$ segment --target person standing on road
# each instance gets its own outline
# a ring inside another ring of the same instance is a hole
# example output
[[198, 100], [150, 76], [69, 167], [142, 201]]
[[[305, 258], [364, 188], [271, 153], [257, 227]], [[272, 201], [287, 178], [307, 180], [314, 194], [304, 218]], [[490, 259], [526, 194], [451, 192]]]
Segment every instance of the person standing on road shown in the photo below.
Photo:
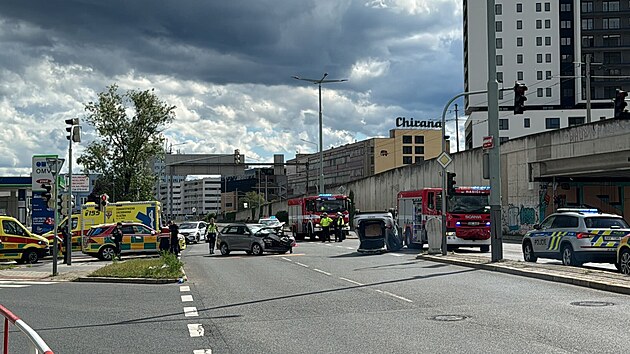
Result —
[[112, 238], [115, 245], [115, 257], [119, 259], [117, 260], [122, 260], [121, 255], [121, 243], [123, 239], [122, 224], [121, 222], [118, 222], [112, 233]]
[[344, 220], [343, 215], [341, 212], [337, 212], [337, 217], [334, 221], [335, 241], [336, 242], [342, 242], [344, 238], [343, 229], [345, 225], [345, 221]]
[[333, 222], [333, 220], [329, 217], [328, 216], [326, 212], [324, 212], [320, 221], [320, 225], [322, 228], [322, 242], [326, 242], [326, 241], [330, 242], [330, 227]]
[[174, 254], [175, 255], [179, 255], [179, 239], [178, 241], [179, 228], [177, 224], [173, 221], [171, 220], [169, 224], [170, 236], [170, 252]]
[[206, 240], [209, 244], [209, 253], [214, 255], [214, 251], [216, 240], [217, 226], [214, 221], [214, 218], [210, 218], [208, 226], [206, 232]]
[[[169, 252], [170, 250], [170, 230], [169, 228], [169, 232], [163, 232], [161, 227], [160, 226], [159, 243], [159, 249], [161, 253], [164, 252]], [[170, 227], [170, 223], [169, 221], [169, 225]]]

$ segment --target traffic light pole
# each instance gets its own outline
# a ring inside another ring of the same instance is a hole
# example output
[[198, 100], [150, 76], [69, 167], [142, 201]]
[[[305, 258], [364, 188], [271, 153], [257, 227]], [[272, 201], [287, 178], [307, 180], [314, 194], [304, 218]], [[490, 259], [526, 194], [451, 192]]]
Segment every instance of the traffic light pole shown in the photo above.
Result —
[[[57, 277], [58, 273], [58, 221], [58, 212], [55, 204], [54, 212], [53, 243], [53, 250], [52, 254], [53, 256], [52, 275]], [[58, 190], [57, 171], [53, 172], [54, 186], [53, 200], [56, 202], [58, 198]]]
[[[73, 164], [72, 157], [72, 146], [73, 142], [72, 137], [72, 131], [71, 136], [69, 140], [69, 150], [68, 185], [68, 195], [69, 197], [67, 203], [68, 203], [67, 208], [68, 212], [66, 225], [67, 231], [65, 241], [65, 246], [66, 264], [71, 266], [72, 250], [72, 168]], [[78, 126], [72, 126], [71, 130], [72, 129], [79, 129]]]

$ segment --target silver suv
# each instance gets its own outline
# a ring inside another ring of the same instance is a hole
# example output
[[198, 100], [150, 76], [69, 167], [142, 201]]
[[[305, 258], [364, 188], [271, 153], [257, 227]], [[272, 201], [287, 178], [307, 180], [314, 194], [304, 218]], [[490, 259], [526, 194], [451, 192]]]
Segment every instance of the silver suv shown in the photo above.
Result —
[[616, 262], [616, 250], [621, 238], [630, 233], [630, 228], [624, 219], [618, 215], [601, 213], [596, 209], [577, 209], [559, 208], [556, 213], [550, 215], [539, 225], [534, 225], [534, 230], [529, 231], [523, 238], [522, 247], [524, 260], [528, 262], [536, 262], [537, 258], [548, 258], [562, 260], [563, 265], [574, 266], [580, 266], [584, 263], [589, 262], [612, 263], [618, 266]]
[[261, 224], [242, 224], [231, 224], [226, 226], [217, 234], [217, 244], [222, 255], [226, 256], [232, 251], [244, 251], [248, 254], [261, 255], [265, 252], [272, 252], [281, 253], [292, 252], [292, 248], [296, 245], [295, 240], [292, 236], [284, 234], [281, 227], [267, 227]]

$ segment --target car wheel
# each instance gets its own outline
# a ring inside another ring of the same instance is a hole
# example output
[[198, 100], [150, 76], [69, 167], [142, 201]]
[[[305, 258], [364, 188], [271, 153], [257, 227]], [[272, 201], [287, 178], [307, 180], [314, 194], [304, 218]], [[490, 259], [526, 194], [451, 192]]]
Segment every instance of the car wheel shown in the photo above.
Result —
[[252, 254], [256, 256], [259, 256], [263, 254], [263, 250], [259, 243], [254, 243], [251, 250]]
[[27, 263], [28, 264], [33, 264], [37, 262], [39, 258], [36, 251], [34, 250], [27, 250], [23, 255], [23, 262]]
[[528, 241], [523, 244], [523, 257], [526, 262], [535, 262], [537, 261], [537, 257], [534, 252], [533, 249], [531, 242]]
[[198, 234], [196, 235], [196, 239], [195, 243], [199, 243], [200, 241], [200, 235]]
[[99, 252], [99, 259], [107, 261], [110, 261], [114, 259], [115, 255], [115, 251], [113, 247], [111, 246], [104, 246]]
[[626, 275], [630, 275], [630, 249], [626, 248], [625, 248], [621, 251], [620, 256], [619, 265], [619, 269], [622, 273]]
[[220, 251], [223, 256], [225, 256], [229, 255], [230, 251], [227, 244], [226, 243], [222, 243], [220, 246]]
[[482, 253], [486, 253], [490, 251], [490, 246], [488, 245], [483, 245], [485, 246], [480, 246], [480, 250]]
[[576, 256], [572, 247], [570, 244], [566, 244], [562, 246], [562, 261], [563, 265], [568, 266], [581, 266], [581, 263], [578, 262]]

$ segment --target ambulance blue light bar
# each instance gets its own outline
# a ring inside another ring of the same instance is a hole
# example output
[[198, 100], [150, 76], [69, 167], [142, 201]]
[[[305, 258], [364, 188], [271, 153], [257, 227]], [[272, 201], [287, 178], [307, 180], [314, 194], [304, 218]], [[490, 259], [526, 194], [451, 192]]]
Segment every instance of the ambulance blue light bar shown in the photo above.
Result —
[[332, 196], [332, 194], [319, 194], [320, 197], [328, 197]]

